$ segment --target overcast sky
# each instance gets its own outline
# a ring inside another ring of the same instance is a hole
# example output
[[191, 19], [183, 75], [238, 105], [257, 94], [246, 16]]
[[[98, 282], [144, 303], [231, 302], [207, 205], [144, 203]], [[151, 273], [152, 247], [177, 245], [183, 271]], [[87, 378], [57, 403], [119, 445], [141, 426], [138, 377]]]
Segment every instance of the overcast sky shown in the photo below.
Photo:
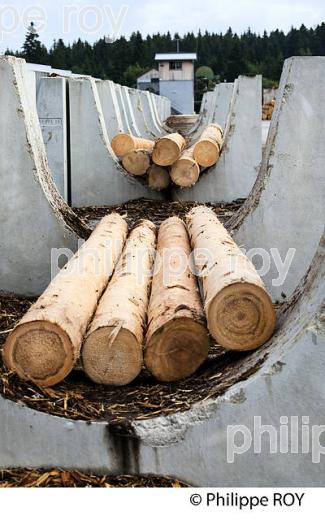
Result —
[[298, 27], [303, 23], [309, 28], [325, 21], [325, 0], [149, 0], [35, 0], [0, 0], [0, 53], [7, 48], [15, 50], [20, 49], [23, 42], [27, 26], [31, 20], [35, 21], [41, 40], [49, 47], [55, 38], [63, 38], [65, 42], [71, 42], [78, 38], [92, 42], [103, 36], [129, 36], [131, 32], [139, 30], [143, 35], [169, 31], [173, 34], [177, 31], [182, 34], [188, 31], [202, 31], [225, 32], [230, 25], [235, 32], [241, 33], [250, 27], [252, 31], [262, 33], [264, 29], [268, 31], [278, 28], [288, 32], [291, 26]]

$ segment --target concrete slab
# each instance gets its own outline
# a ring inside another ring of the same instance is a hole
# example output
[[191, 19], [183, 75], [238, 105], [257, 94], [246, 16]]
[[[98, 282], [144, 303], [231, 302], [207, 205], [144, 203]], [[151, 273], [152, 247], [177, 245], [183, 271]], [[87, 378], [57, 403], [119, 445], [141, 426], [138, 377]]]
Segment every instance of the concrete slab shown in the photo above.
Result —
[[72, 206], [78, 207], [85, 206], [108, 205], [116, 204], [143, 197], [162, 200], [163, 195], [148, 188], [143, 180], [127, 174], [120, 165], [111, 147], [106, 128], [97, 88], [97, 82], [92, 79], [75, 80], [71, 78], [69, 82], [70, 102], [70, 126], [71, 148], [71, 196]]
[[58, 77], [47, 77], [40, 80], [38, 84], [36, 96], [37, 102], [37, 110], [50, 169], [52, 173], [54, 181], [62, 197], [68, 202], [68, 178], [67, 163], [68, 159], [67, 154], [67, 112], [66, 99], [67, 95], [66, 86], [66, 79]]
[[0, 191], [2, 195], [0, 210], [0, 223], [2, 236], [0, 243], [0, 291], [5, 292], [13, 292], [17, 294], [31, 295], [40, 294], [51, 280], [51, 248], [67, 248], [73, 251], [77, 249], [78, 237], [85, 238], [89, 235], [90, 231], [78, 218], [66, 204], [60, 195], [54, 183], [48, 163], [35, 105], [31, 103], [28, 88], [26, 61], [15, 58], [1, 56], [0, 63], [1, 87], [0, 92]]
[[[225, 132], [221, 156], [217, 164], [203, 172], [198, 181], [193, 187], [186, 189], [173, 188], [173, 200], [205, 202], [230, 202], [239, 198], [247, 198], [254, 184], [260, 167], [262, 156], [261, 113], [261, 76], [254, 77], [240, 76], [236, 81], [233, 91], [229, 115]], [[224, 106], [221, 102], [217, 107], [220, 84], [214, 98], [215, 105], [207, 101], [207, 110], [211, 110], [211, 106], [214, 106], [214, 118], [225, 119], [225, 106], [228, 106], [231, 87], [224, 90], [226, 102]], [[208, 120], [210, 116], [204, 115], [204, 122]]]

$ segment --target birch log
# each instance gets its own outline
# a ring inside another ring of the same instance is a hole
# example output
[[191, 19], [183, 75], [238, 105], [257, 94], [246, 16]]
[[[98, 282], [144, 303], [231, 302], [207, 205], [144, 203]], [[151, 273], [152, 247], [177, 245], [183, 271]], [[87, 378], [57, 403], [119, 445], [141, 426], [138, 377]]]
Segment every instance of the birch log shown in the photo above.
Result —
[[[256, 348], [266, 342], [274, 332], [275, 324], [275, 311], [271, 300], [261, 279], [251, 261], [244, 255], [211, 209], [203, 206], [197, 206], [187, 216], [187, 223], [192, 244], [194, 250], [200, 251], [201, 261], [196, 260], [197, 271], [202, 280], [205, 309], [209, 331], [216, 341], [225, 348], [237, 350], [248, 350]], [[202, 254], [207, 256], [202, 263]]]
[[174, 381], [191, 375], [202, 363], [206, 359], [209, 348], [209, 339], [202, 306], [196, 279], [192, 273], [189, 266], [190, 245], [185, 225], [178, 217], [171, 217], [161, 224], [158, 236], [157, 254], [148, 313], [148, 328], [146, 337], [145, 358], [145, 363], [150, 372], [158, 379], [162, 381]]
[[154, 257], [156, 236], [156, 227], [149, 221], [142, 221], [137, 227], [132, 230], [111, 280], [100, 301], [95, 315], [86, 337], [82, 350], [82, 362], [84, 370], [94, 382], [109, 385], [124, 385], [132, 381], [140, 372], [143, 362], [143, 337], [146, 324], [149, 295]]
[[121, 253], [127, 232], [127, 225], [124, 219], [115, 213], [103, 218], [89, 238], [79, 250], [53, 280], [45, 291], [25, 315], [7, 339], [3, 354], [5, 364], [11, 370], [16, 372], [20, 378], [33, 381], [40, 386], [51, 386], [64, 379], [72, 369], [78, 359], [82, 342], [83, 336], [95, 310], [99, 299], [113, 271], [115, 265]]

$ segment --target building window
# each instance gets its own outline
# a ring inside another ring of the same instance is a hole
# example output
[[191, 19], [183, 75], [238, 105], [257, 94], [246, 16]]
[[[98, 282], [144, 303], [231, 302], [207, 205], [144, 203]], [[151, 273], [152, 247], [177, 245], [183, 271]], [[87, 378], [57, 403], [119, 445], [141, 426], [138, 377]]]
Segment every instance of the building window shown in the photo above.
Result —
[[172, 70], [182, 70], [182, 62], [180, 61], [172, 61], [170, 62], [169, 63], [169, 69]]

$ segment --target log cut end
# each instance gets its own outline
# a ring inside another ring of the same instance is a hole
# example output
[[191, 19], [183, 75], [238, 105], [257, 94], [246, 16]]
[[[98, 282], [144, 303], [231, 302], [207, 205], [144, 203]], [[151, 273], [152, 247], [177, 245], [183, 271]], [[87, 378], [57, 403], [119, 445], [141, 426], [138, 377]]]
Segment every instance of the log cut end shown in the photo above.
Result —
[[35, 321], [18, 325], [8, 338], [5, 345], [3, 353], [4, 362], [9, 369], [14, 371], [23, 379], [30, 380], [39, 385], [45, 387], [54, 385], [66, 377], [72, 369], [74, 363], [73, 346], [67, 334], [59, 325], [45, 321]]
[[87, 337], [83, 346], [82, 353], [82, 360], [83, 368], [90, 379], [96, 383], [102, 384], [119, 386], [128, 384], [137, 377], [141, 370], [143, 361], [142, 347], [132, 333], [127, 329], [114, 326], [105, 326], [96, 330]]
[[152, 159], [155, 164], [162, 166], [169, 166], [173, 164], [179, 157], [185, 145], [185, 139], [181, 135], [177, 134], [171, 134], [161, 138], [157, 141], [153, 150]]
[[174, 163], [171, 169], [170, 176], [173, 182], [177, 185], [181, 187], [190, 187], [194, 185], [198, 181], [200, 173], [200, 169], [197, 162], [195, 160], [188, 157], [182, 157]]
[[167, 169], [161, 166], [155, 165], [157, 164], [153, 164], [149, 167], [148, 172], [148, 186], [152, 189], [156, 191], [160, 191], [168, 188], [170, 182], [170, 178], [169, 173]]
[[193, 155], [198, 164], [203, 167], [208, 167], [212, 166], [217, 163], [220, 155], [219, 147], [216, 143], [209, 139], [201, 139], [195, 144], [194, 148]]
[[209, 348], [209, 337], [206, 329], [203, 324], [194, 321], [191, 318], [181, 317], [168, 322], [155, 332], [150, 339], [146, 346], [145, 355], [145, 364], [148, 369], [158, 380], [169, 382], [176, 381], [188, 377], [194, 373], [207, 357]]
[[145, 150], [135, 150], [128, 153], [123, 157], [122, 164], [125, 170], [129, 173], [133, 175], [138, 176], [144, 175], [147, 171], [150, 165], [150, 153]]
[[237, 283], [226, 287], [219, 292], [208, 305], [206, 311], [209, 331], [216, 341], [226, 349], [239, 350], [252, 350], [264, 344], [273, 334], [275, 327], [276, 317], [274, 307], [268, 294], [263, 288], [253, 284], [245, 283]]
[[121, 134], [117, 134], [112, 140], [111, 146], [112, 145], [113, 152], [118, 156], [122, 156], [122, 157], [133, 150], [134, 150], [134, 140], [132, 135], [121, 133]]

